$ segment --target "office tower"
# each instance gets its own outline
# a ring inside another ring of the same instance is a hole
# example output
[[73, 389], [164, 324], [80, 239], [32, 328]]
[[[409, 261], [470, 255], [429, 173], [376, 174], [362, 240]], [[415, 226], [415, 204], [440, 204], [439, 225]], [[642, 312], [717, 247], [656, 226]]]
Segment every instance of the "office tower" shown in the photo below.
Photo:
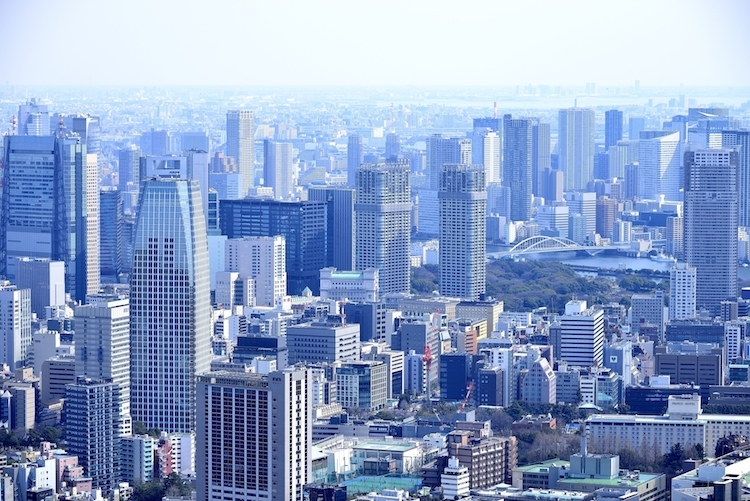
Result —
[[130, 308], [128, 299], [115, 295], [90, 295], [86, 305], [78, 305], [75, 309], [75, 375], [89, 378], [103, 380], [118, 385], [120, 431], [124, 435], [129, 435], [132, 430], [130, 415]]
[[626, 199], [634, 199], [639, 197], [640, 187], [640, 167], [638, 162], [636, 161], [625, 166], [624, 195]]
[[682, 179], [683, 175], [682, 146], [679, 132], [657, 131], [642, 131], [639, 146], [639, 194], [642, 198], [651, 199], [658, 199], [659, 195], [664, 195], [666, 200], [677, 201], [681, 200]]
[[440, 398], [443, 400], [456, 401], [460, 401], [464, 399], [467, 393], [467, 386], [472, 377], [472, 355], [464, 352], [456, 353], [444, 353], [439, 356], [439, 382]]
[[553, 404], [557, 403], [556, 380], [556, 375], [546, 358], [539, 358], [531, 364], [521, 384], [521, 400], [527, 403], [538, 404]]
[[320, 363], [347, 362], [360, 360], [360, 328], [358, 324], [347, 324], [342, 322], [341, 318], [331, 317], [300, 324], [289, 326], [286, 333], [289, 362], [292, 365], [299, 363]]
[[400, 155], [401, 151], [401, 143], [399, 135], [395, 133], [390, 133], [386, 135], [385, 152], [385, 157], [388, 162], [397, 161]]
[[609, 147], [606, 154], [607, 166], [608, 175], [606, 179], [611, 180], [615, 178], [619, 180], [623, 179], [625, 176], [625, 167], [630, 161], [630, 149], [629, 145], [620, 143]]
[[348, 137], [347, 152], [347, 178], [348, 186], [352, 188], [356, 187], [356, 173], [363, 161], [364, 156], [363, 145], [363, 138], [358, 134], [350, 134]]
[[483, 165], [485, 170], [485, 177], [488, 183], [500, 183], [503, 179], [503, 173], [501, 172], [502, 154], [501, 147], [501, 138], [497, 132], [487, 129], [473, 132], [471, 149], [472, 153], [472, 163], [478, 165]]
[[736, 148], [738, 156], [738, 209], [739, 213], [738, 222], [738, 226], [743, 227], [750, 227], [750, 130], [726, 130], [722, 132], [722, 148]]
[[209, 138], [207, 133], [203, 131], [198, 131], [194, 132], [182, 132], [180, 135], [180, 151], [185, 151], [193, 149], [209, 152]]
[[545, 205], [537, 208], [536, 220], [542, 235], [564, 238], [568, 238], [569, 214], [569, 208], [564, 205]]
[[287, 292], [292, 295], [301, 295], [306, 287], [317, 295], [319, 287], [319, 270], [326, 266], [326, 203], [309, 201], [293, 202], [254, 198], [247, 198], [242, 200], [221, 200], [219, 207], [221, 232], [230, 239], [246, 237], [265, 236], [271, 237], [279, 235], [285, 238], [286, 249]]
[[608, 155], [599, 148], [600, 145], [597, 145], [597, 150], [594, 155], [593, 180], [605, 180], [610, 178], [609, 169]]
[[129, 145], [118, 151], [118, 188], [121, 194], [123, 201], [123, 210], [133, 214], [137, 205], [140, 180], [139, 176], [141, 151], [134, 145]]
[[48, 259], [18, 258], [17, 265], [16, 283], [19, 289], [31, 289], [31, 311], [40, 319], [46, 318], [46, 306], [57, 308], [65, 306], [65, 263], [61, 261], [52, 261]]
[[410, 245], [411, 211], [409, 170], [408, 163], [401, 161], [396, 163], [363, 164], [357, 172], [357, 190], [355, 207], [356, 217], [356, 269], [361, 270], [372, 268], [379, 269], [380, 293], [401, 292], [410, 292], [410, 267], [409, 263]]
[[141, 181], [152, 177], [195, 180], [198, 184], [198, 190], [200, 194], [202, 213], [207, 215], [209, 185], [208, 176], [208, 155], [205, 151], [195, 150], [186, 151], [186, 156], [171, 155], [142, 157], [139, 166]]
[[550, 135], [550, 124], [546, 123], [534, 123], [532, 127], [532, 193], [536, 196], [544, 196], [543, 185], [544, 185], [543, 176], [545, 171], [551, 167], [550, 162], [550, 148], [551, 144]]
[[227, 133], [226, 156], [234, 158], [240, 175], [240, 180], [239, 193], [241, 197], [245, 197], [250, 187], [254, 186], [255, 170], [254, 136], [255, 132], [254, 127], [254, 119], [253, 112], [249, 110], [229, 110], [227, 113], [227, 123], [226, 121]]
[[616, 243], [631, 242], [632, 222], [628, 221], [614, 220], [613, 227], [612, 242]]
[[531, 120], [525, 119], [512, 119], [511, 115], [505, 115], [503, 123], [503, 155], [504, 175], [503, 184], [511, 189], [511, 205], [510, 220], [515, 221], [527, 221], [531, 219], [532, 192], [532, 168], [533, 126]]
[[287, 292], [286, 255], [286, 246], [284, 237], [278, 235], [273, 237], [246, 237], [226, 240], [224, 270], [228, 272], [238, 272], [240, 277], [253, 278], [255, 288], [254, 295], [257, 306], [275, 306], [280, 303]]
[[573, 108], [559, 110], [558, 139], [559, 162], [558, 169], [564, 173], [565, 190], [576, 190], [584, 189], [593, 174], [594, 140], [595, 120], [594, 111], [590, 109]]
[[440, 177], [441, 169], [444, 164], [470, 164], [472, 160], [472, 144], [470, 139], [464, 138], [450, 138], [439, 135], [433, 135], [427, 139], [427, 164], [429, 189], [433, 191], [439, 191], [440, 187]]
[[709, 149], [689, 152], [685, 154], [684, 229], [684, 239], [686, 262], [696, 268], [696, 305], [698, 309], [706, 308], [714, 315], [718, 315], [721, 301], [737, 297], [737, 268], [738, 256], [737, 241], [738, 229], [737, 152], [723, 149]]
[[487, 196], [483, 166], [447, 164], [441, 169], [440, 198], [440, 291], [442, 295], [475, 300], [485, 293], [486, 267], [486, 214]]
[[660, 337], [664, 327], [664, 298], [663, 291], [658, 290], [651, 293], [635, 294], [631, 295], [631, 324], [634, 331], [638, 330], [639, 325], [644, 324], [657, 327]]
[[96, 292], [99, 285], [99, 205], [96, 155], [87, 155], [85, 147], [78, 136], [57, 137], [53, 136], [6, 136], [4, 144], [4, 174], [2, 220], [0, 224], [0, 273], [13, 280], [16, 275], [16, 260], [20, 257], [43, 258], [64, 261], [66, 265], [66, 289], [74, 300], [85, 301], [86, 294]]
[[680, 216], [672, 216], [667, 217], [665, 235], [666, 243], [665, 252], [681, 261], [684, 256], [684, 219]]
[[133, 261], [130, 280], [131, 346], [131, 412], [133, 420], [165, 431], [186, 433], [195, 429], [196, 404], [195, 397], [196, 375], [208, 371], [211, 359], [211, 315], [209, 265], [206, 224], [197, 181], [168, 178], [152, 178], [143, 182], [133, 244]]
[[116, 280], [122, 268], [120, 252], [121, 248], [123, 211], [121, 193], [115, 188], [105, 187], [100, 189], [99, 197], [100, 209], [100, 276]]
[[[92, 378], [78, 377], [74, 383], [66, 386], [64, 406], [67, 448], [67, 453], [77, 456], [79, 463], [84, 469], [87, 476], [91, 478], [93, 487], [110, 494], [117, 488], [120, 481], [120, 467], [119, 463], [120, 445], [120, 405], [119, 386], [114, 383]], [[167, 391], [174, 391], [173, 387]]]
[[645, 117], [629, 117], [629, 140], [636, 140], [636, 141], [640, 139], [640, 132], [646, 129], [646, 121]]
[[331, 266], [341, 270], [355, 270], [355, 236], [354, 211], [356, 190], [342, 187], [324, 186], [326, 187], [309, 187], [308, 192], [308, 201], [326, 202], [327, 208], [327, 249], [326, 266]]
[[47, 136], [51, 134], [51, 127], [50, 116], [48, 106], [36, 98], [32, 98], [25, 103], [19, 106], [18, 117], [18, 135], [23, 136]]
[[144, 156], [145, 155], [163, 156], [172, 153], [171, 142], [172, 140], [170, 132], [166, 130], [156, 130], [153, 127], [152, 129], [141, 134], [140, 141], [140, 148]]
[[483, 129], [487, 129], [498, 133], [502, 133], [502, 119], [495, 117], [484, 117], [480, 118], [473, 118], [473, 127], [474, 131]]
[[603, 238], [612, 238], [613, 228], [614, 222], [616, 218], [618, 205], [617, 200], [604, 196], [597, 198], [596, 205], [596, 233], [600, 234]]
[[361, 408], [366, 409], [370, 412], [375, 412], [384, 408], [387, 402], [387, 381], [389, 377], [385, 363], [381, 361], [363, 360], [365, 361], [345, 362], [337, 368], [335, 374], [336, 380], [337, 398], [342, 407], [347, 410]]
[[596, 204], [596, 193], [590, 192], [568, 192], [564, 195], [571, 214], [579, 214], [585, 218], [585, 225], [586, 237], [596, 233], [597, 222], [596, 217], [597, 213]]
[[565, 314], [559, 317], [561, 329], [560, 336], [560, 351], [559, 358], [567, 362], [571, 365], [577, 365], [581, 367], [601, 366], [603, 362], [604, 324], [604, 315], [602, 309], [588, 308], [585, 300], [573, 300], [566, 303]]
[[200, 376], [198, 385], [199, 419], [196, 437], [197, 501], [208, 501], [219, 498], [227, 500], [267, 499], [271, 501], [303, 501], [303, 487], [311, 479], [312, 401], [312, 376], [305, 368], [290, 368], [265, 375], [245, 373], [215, 372]]
[[543, 171], [542, 190], [542, 194], [547, 204], [563, 201], [564, 185], [564, 173], [561, 171], [548, 168]]
[[670, 270], [669, 320], [681, 320], [694, 318], [696, 314], [696, 269], [690, 266], [686, 263], [676, 263]]
[[31, 302], [31, 289], [25, 288], [19, 288], [7, 281], [0, 281], [0, 340], [2, 348], [0, 352], [0, 364], [5, 364], [12, 370], [25, 366], [27, 355], [32, 341], [31, 334], [31, 319], [32, 315]]
[[101, 130], [99, 117], [88, 115], [78, 114], [68, 115], [56, 114], [54, 117], [54, 123], [58, 124], [58, 127], [63, 127], [66, 133], [78, 135], [86, 146], [87, 154], [95, 154], [101, 158]]
[[605, 111], [605, 151], [609, 149], [610, 147], [615, 145], [622, 139], [623, 117], [623, 113], [615, 109]]
[[264, 185], [273, 189], [275, 198], [280, 199], [289, 199], [293, 198], [294, 190], [296, 186], [297, 176], [294, 169], [293, 156], [293, 145], [290, 143], [284, 143], [268, 140], [264, 140]]

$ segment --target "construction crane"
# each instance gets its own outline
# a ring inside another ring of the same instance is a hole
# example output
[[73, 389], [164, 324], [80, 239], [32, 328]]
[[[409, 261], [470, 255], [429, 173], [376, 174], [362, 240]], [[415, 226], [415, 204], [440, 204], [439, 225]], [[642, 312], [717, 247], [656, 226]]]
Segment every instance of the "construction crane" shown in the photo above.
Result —
[[474, 387], [474, 383], [472, 380], [468, 385], [467, 387], [467, 391], [466, 395], [459, 408], [459, 412], [463, 413], [465, 411], [465, 407], [472, 392]]
[[431, 371], [432, 359], [431, 349], [429, 345], [424, 345], [423, 354], [422, 359], [426, 367], [426, 386], [427, 386], [426, 390], [428, 401], [431, 397], [431, 384], [430, 375]]

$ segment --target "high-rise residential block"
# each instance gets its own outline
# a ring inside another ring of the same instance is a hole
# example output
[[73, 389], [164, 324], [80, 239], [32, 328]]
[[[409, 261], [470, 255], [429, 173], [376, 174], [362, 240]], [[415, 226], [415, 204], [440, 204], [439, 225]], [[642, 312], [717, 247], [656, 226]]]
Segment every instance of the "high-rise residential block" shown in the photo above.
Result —
[[696, 308], [701, 309], [705, 308], [715, 315], [719, 315], [721, 301], [737, 297], [738, 271], [738, 252], [737, 243], [738, 227], [737, 152], [724, 149], [707, 149], [688, 152], [685, 156], [684, 207], [684, 240], [686, 263], [696, 268]]
[[40, 320], [46, 318], [46, 307], [51, 306], [57, 308], [62, 307], [66, 303], [65, 292], [65, 263], [61, 261], [55, 261], [41, 258], [33, 259], [24, 257], [17, 260], [17, 272], [15, 281], [20, 289], [31, 288], [31, 308]]
[[319, 284], [319, 270], [326, 266], [327, 235], [326, 220], [326, 203], [318, 201], [304, 201], [296, 202], [272, 200], [265, 198], [246, 198], [242, 200], [221, 200], [219, 206], [220, 226], [222, 234], [231, 239], [247, 237], [273, 237], [279, 235], [285, 238], [286, 246], [286, 258], [287, 292], [292, 295], [299, 295], [307, 288], [317, 295]]
[[75, 338], [76, 376], [82, 376], [109, 381], [119, 386], [120, 409], [119, 413], [121, 434], [126, 435], [131, 434], [130, 405], [130, 308], [128, 299], [114, 295], [89, 295], [88, 304], [75, 306]]
[[544, 196], [544, 182], [543, 177], [546, 170], [550, 168], [550, 149], [551, 145], [550, 130], [550, 124], [546, 123], [534, 123], [532, 127], [532, 193], [536, 196]]
[[595, 120], [594, 109], [571, 108], [559, 110], [558, 139], [559, 162], [558, 169], [564, 172], [565, 190], [578, 190], [585, 189], [588, 182], [592, 179], [593, 173]]
[[348, 186], [354, 188], [356, 185], [356, 172], [363, 162], [364, 157], [363, 144], [363, 138], [358, 134], [351, 134], [348, 136], [347, 151], [347, 176]]
[[326, 202], [327, 210], [326, 233], [327, 237], [326, 254], [326, 266], [331, 266], [343, 271], [355, 269], [355, 237], [354, 210], [356, 194], [356, 189], [332, 186], [308, 188], [308, 201]]
[[616, 109], [605, 111], [605, 150], [608, 150], [612, 146], [616, 145], [622, 138], [623, 132], [623, 116], [622, 112]]
[[696, 316], [696, 269], [685, 263], [676, 263], [670, 270], [669, 320], [678, 320], [691, 319]]
[[485, 294], [486, 268], [486, 214], [487, 194], [483, 166], [447, 164], [441, 168], [440, 191], [440, 290], [442, 295], [475, 300]]
[[228, 272], [238, 272], [240, 277], [253, 279], [254, 285], [253, 293], [256, 305], [273, 307], [280, 303], [283, 298], [287, 293], [286, 254], [286, 246], [284, 237], [280, 236], [272, 237], [247, 237], [236, 239], [228, 239], [225, 243], [225, 260], [224, 269]]
[[212, 372], [199, 377], [198, 391], [199, 418], [196, 436], [197, 501], [209, 501], [218, 498], [229, 500], [266, 499], [270, 501], [303, 501], [303, 486], [311, 480], [312, 400], [312, 375], [305, 368], [290, 368], [265, 375], [227, 372]]
[[49, 136], [5, 136], [4, 141], [4, 173], [2, 217], [0, 221], [0, 273], [14, 280], [17, 272], [16, 260], [20, 257], [44, 258], [66, 262], [66, 289], [74, 300], [85, 301], [86, 294], [97, 292], [99, 285], [99, 203], [96, 155], [87, 155], [85, 146], [78, 135], [68, 135], [63, 137]]
[[209, 371], [211, 358], [211, 316], [209, 264], [206, 225], [198, 182], [183, 179], [153, 178], [143, 183], [133, 245], [134, 255], [130, 281], [131, 343], [131, 411], [133, 420], [170, 432], [189, 432], [195, 429], [196, 410], [195, 389], [197, 374]]
[[532, 121], [528, 119], [512, 119], [511, 115], [505, 115], [503, 123], [503, 158], [504, 172], [503, 185], [511, 189], [511, 207], [510, 218], [514, 221], [527, 221], [531, 219], [532, 191], [533, 127]]
[[501, 183], [505, 175], [501, 170], [502, 159], [501, 142], [501, 138], [497, 132], [487, 129], [473, 132], [471, 149], [472, 153], [472, 163], [478, 165], [483, 165], [485, 170], [485, 176], [488, 183]]
[[427, 164], [429, 189], [433, 191], [439, 191], [440, 187], [440, 175], [443, 164], [471, 164], [472, 160], [472, 143], [470, 139], [464, 138], [451, 138], [439, 135], [433, 135], [427, 139]]
[[32, 315], [31, 302], [31, 289], [17, 287], [6, 281], [0, 281], [0, 347], [0, 363], [5, 364], [12, 370], [25, 366], [28, 353], [32, 341], [31, 330], [31, 319]]
[[231, 157], [235, 160], [240, 176], [240, 182], [239, 193], [241, 197], [247, 196], [248, 189], [254, 186], [255, 172], [254, 136], [255, 132], [254, 125], [254, 116], [252, 110], [228, 110], [226, 117], [227, 140], [226, 149], [226, 153], [227, 157]]
[[264, 185], [273, 189], [275, 198], [280, 199], [292, 199], [297, 180], [297, 176], [294, 167], [293, 143], [280, 142], [264, 140], [264, 168], [263, 173], [264, 181]]
[[356, 219], [356, 269], [361, 270], [372, 268], [379, 270], [380, 293], [399, 292], [408, 292], [410, 288], [410, 267], [409, 262], [411, 222], [410, 175], [408, 163], [401, 161], [396, 163], [363, 164], [357, 172], [357, 191], [355, 207]]

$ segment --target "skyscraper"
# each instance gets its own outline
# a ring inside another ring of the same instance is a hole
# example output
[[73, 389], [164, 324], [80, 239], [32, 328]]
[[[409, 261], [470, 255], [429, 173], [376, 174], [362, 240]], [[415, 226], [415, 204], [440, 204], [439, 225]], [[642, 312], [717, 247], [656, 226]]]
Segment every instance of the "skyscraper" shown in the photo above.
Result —
[[51, 306], [57, 308], [63, 307], [66, 303], [65, 296], [65, 263], [61, 261], [53, 261], [41, 258], [24, 258], [17, 259], [16, 283], [20, 289], [31, 289], [31, 308], [40, 320], [46, 318], [46, 307]]
[[478, 165], [484, 166], [487, 183], [500, 183], [504, 177], [501, 171], [502, 158], [501, 145], [501, 138], [497, 132], [487, 129], [483, 129], [472, 134], [472, 163]]
[[446, 164], [441, 168], [440, 193], [440, 293], [444, 295], [475, 300], [485, 293], [486, 269], [486, 213], [487, 195], [484, 168], [478, 165], [468, 165]]
[[128, 298], [113, 295], [90, 295], [88, 299], [89, 304], [75, 306], [75, 353], [76, 361], [75, 376], [84, 376], [89, 378], [105, 380], [117, 385], [120, 407], [118, 415], [121, 434], [129, 435], [132, 430], [130, 411], [130, 308]]
[[669, 320], [681, 320], [694, 318], [696, 314], [696, 269], [690, 266], [686, 263], [676, 263], [670, 270]]
[[287, 282], [285, 248], [285, 238], [279, 235], [272, 237], [247, 237], [225, 240], [225, 259], [224, 270], [228, 272], [238, 272], [241, 278], [252, 278], [254, 282], [254, 295], [257, 305], [272, 307], [277, 305], [287, 293]]
[[511, 115], [505, 115], [503, 122], [503, 154], [504, 176], [503, 184], [511, 189], [511, 210], [510, 217], [512, 221], [527, 221], [531, 219], [532, 194], [533, 125], [530, 119], [512, 119]]
[[389, 133], [386, 137], [385, 152], [385, 156], [387, 161], [395, 161], [399, 158], [401, 151], [401, 143], [399, 135], [395, 133]]
[[254, 186], [255, 171], [254, 136], [254, 116], [252, 111], [248, 110], [229, 110], [227, 113], [227, 132], [226, 155], [235, 159], [240, 175], [241, 185], [239, 191], [241, 197], [245, 197], [250, 187]]
[[696, 268], [696, 305], [698, 309], [706, 308], [714, 315], [719, 315], [721, 301], [737, 297], [738, 263], [737, 235], [738, 229], [737, 152], [725, 149], [705, 149], [685, 153], [684, 182], [684, 239], [686, 262]]
[[209, 264], [206, 225], [198, 182], [182, 179], [152, 178], [143, 182], [133, 244], [133, 263], [130, 277], [131, 325], [131, 411], [133, 419], [169, 432], [189, 432], [195, 429], [196, 410], [195, 389], [197, 374], [209, 371], [211, 358], [211, 316]]
[[139, 166], [140, 164], [141, 151], [135, 145], [129, 145], [119, 151], [118, 174], [118, 187], [123, 197], [124, 209], [130, 211], [134, 209], [137, 204], [137, 198], [140, 180], [139, 176], [140, 170]]
[[545, 170], [550, 168], [550, 149], [551, 145], [550, 136], [550, 124], [546, 123], [535, 123], [532, 127], [532, 193], [536, 196], [543, 196], [543, 187], [544, 183], [543, 179]]
[[622, 139], [623, 119], [623, 113], [616, 109], [605, 111], [605, 151]]
[[219, 498], [227, 500], [267, 499], [271, 501], [303, 501], [303, 486], [311, 479], [312, 405], [312, 380], [309, 370], [302, 368], [289, 368], [281, 371], [262, 374], [215, 372], [200, 376], [198, 387], [199, 419], [196, 437], [197, 501], [208, 501]]
[[340, 270], [355, 270], [355, 237], [354, 210], [356, 190], [348, 188], [327, 186], [325, 187], [309, 187], [308, 192], [308, 201], [324, 201], [327, 205], [327, 251], [326, 266], [336, 268]]
[[117, 278], [122, 268], [122, 258], [120, 253], [122, 248], [122, 231], [123, 205], [120, 191], [111, 187], [103, 187], [100, 191], [100, 247], [100, 272], [103, 277]]
[[664, 195], [666, 200], [677, 201], [682, 199], [683, 164], [682, 145], [679, 132], [661, 131], [642, 131], [639, 146], [639, 195], [644, 198], [657, 200], [659, 195]]
[[357, 172], [357, 191], [355, 207], [356, 217], [356, 269], [361, 270], [374, 268], [379, 270], [380, 293], [399, 292], [410, 292], [410, 268], [409, 263], [410, 245], [411, 213], [409, 164], [402, 161], [395, 163], [364, 164]]
[[472, 144], [470, 139], [464, 138], [450, 138], [440, 135], [433, 135], [427, 139], [427, 164], [429, 189], [435, 191], [439, 191], [440, 187], [440, 177], [441, 169], [444, 164], [464, 164], [469, 165], [472, 161]]
[[588, 308], [586, 301], [578, 300], [572, 300], [567, 303], [565, 309], [565, 315], [559, 317], [560, 323], [560, 359], [566, 361], [571, 365], [577, 365], [583, 367], [601, 366], [603, 362], [604, 328], [604, 313], [602, 309]]
[[27, 355], [32, 341], [31, 332], [31, 319], [32, 315], [31, 302], [31, 289], [17, 287], [6, 281], [0, 281], [0, 363], [5, 364], [12, 370], [25, 366]]
[[42, 104], [37, 98], [32, 98], [25, 103], [19, 106], [18, 119], [18, 135], [23, 136], [49, 136], [51, 132], [50, 116], [47, 104]]
[[629, 140], [639, 140], [640, 136], [640, 132], [646, 129], [646, 121], [645, 117], [629, 117], [628, 126], [629, 124]]
[[275, 198], [280, 199], [291, 199], [296, 185], [297, 176], [293, 169], [293, 145], [290, 143], [285, 143], [268, 140], [264, 140], [264, 185], [273, 189]]
[[20, 257], [45, 258], [64, 261], [66, 266], [66, 288], [74, 300], [84, 301], [87, 293], [97, 292], [99, 284], [99, 203], [96, 155], [87, 155], [85, 146], [77, 134], [63, 137], [47, 136], [6, 136], [4, 142], [4, 175], [2, 217], [0, 224], [0, 273], [12, 279], [16, 276], [16, 259]]
[[595, 118], [593, 109], [572, 108], [559, 110], [558, 145], [559, 164], [558, 169], [564, 172], [565, 190], [585, 189], [588, 181], [592, 179], [593, 171]]
[[739, 212], [738, 225], [742, 227], [750, 227], [750, 130], [726, 130], [722, 132], [722, 147], [727, 148], [737, 148], [738, 156], [738, 198], [739, 204], [738, 208]]
[[347, 148], [347, 176], [348, 186], [352, 188], [356, 186], [356, 173], [363, 161], [364, 156], [363, 147], [363, 137], [357, 134], [349, 134]]

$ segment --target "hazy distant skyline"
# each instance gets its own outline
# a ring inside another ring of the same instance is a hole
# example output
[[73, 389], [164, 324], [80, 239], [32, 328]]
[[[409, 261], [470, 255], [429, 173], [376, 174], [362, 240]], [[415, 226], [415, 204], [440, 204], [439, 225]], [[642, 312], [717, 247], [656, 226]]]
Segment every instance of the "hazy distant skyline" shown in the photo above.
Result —
[[408, 1], [383, 0], [375, 2], [321, 1], [139, 0], [117, 1], [85, 0], [46, 2], [39, 0], [0, 0], [0, 85], [351, 85], [468, 85], [499, 86], [520, 84], [581, 85], [589, 81], [601, 86], [628, 86], [639, 80], [642, 86], [667, 85], [750, 86], [750, 31], [746, 26], [750, 17], [750, 2], [744, 0], [624, 1]]

